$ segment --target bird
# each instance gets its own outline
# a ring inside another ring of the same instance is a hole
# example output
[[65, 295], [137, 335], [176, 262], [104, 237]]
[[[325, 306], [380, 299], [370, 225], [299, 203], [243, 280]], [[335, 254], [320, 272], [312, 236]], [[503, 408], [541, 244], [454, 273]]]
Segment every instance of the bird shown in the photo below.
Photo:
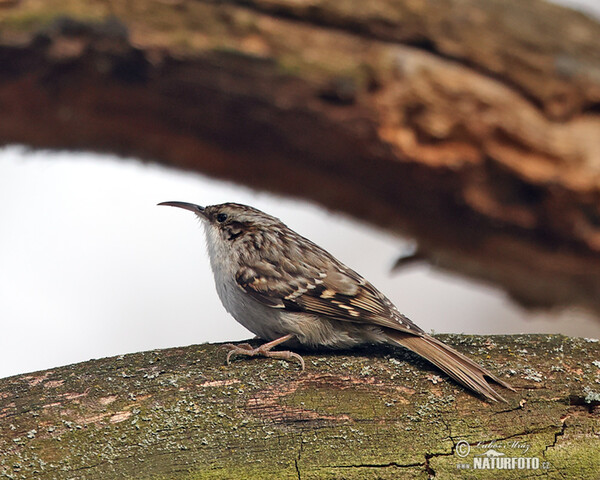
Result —
[[242, 325], [266, 342], [255, 348], [248, 344], [227, 344], [227, 365], [233, 355], [260, 356], [298, 361], [303, 371], [306, 365], [301, 355], [291, 350], [272, 350], [283, 343], [293, 349], [345, 349], [368, 344], [390, 344], [405, 347], [432, 363], [461, 385], [490, 401], [506, 401], [485, 379], [512, 391], [513, 387], [461, 353], [428, 334], [399, 311], [393, 303], [367, 280], [322, 248], [289, 228], [279, 219], [253, 207], [237, 203], [225, 203], [203, 207], [192, 203], [168, 200], [157, 205], [176, 207], [194, 212], [204, 226], [208, 254], [218, 295], [225, 309]]

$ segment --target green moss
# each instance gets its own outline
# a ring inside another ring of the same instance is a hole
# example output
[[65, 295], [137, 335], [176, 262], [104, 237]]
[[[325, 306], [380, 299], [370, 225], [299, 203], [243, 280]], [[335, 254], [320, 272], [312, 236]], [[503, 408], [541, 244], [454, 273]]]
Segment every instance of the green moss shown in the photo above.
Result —
[[37, 31], [49, 25], [59, 18], [69, 17], [81, 21], [101, 21], [111, 13], [100, 3], [85, 4], [75, 1], [70, 1], [62, 2], [50, 0], [33, 5], [27, 4], [9, 9], [4, 12], [0, 9], [0, 28], [3, 33], [14, 31], [20, 32]]

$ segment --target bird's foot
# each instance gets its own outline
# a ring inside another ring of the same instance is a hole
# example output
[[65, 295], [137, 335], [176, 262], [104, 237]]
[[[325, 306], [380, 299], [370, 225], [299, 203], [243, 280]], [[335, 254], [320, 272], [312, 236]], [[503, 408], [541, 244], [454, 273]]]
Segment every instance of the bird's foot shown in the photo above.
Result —
[[255, 348], [246, 343], [237, 345], [231, 344], [226, 344], [222, 347], [229, 350], [226, 359], [227, 366], [228, 364], [229, 366], [231, 357], [235, 355], [256, 356], [263, 356], [269, 358], [274, 358], [287, 360], [294, 359], [300, 363], [302, 372], [305, 368], [305, 364], [303, 359], [299, 354], [289, 351], [272, 351], [272, 348], [292, 338], [294, 336], [290, 334], [267, 343]]
[[226, 343], [228, 344], [224, 344], [219, 347], [228, 351], [240, 349], [245, 350], [255, 350], [254, 346], [253, 348], [249, 343], [244, 343], [238, 344]]

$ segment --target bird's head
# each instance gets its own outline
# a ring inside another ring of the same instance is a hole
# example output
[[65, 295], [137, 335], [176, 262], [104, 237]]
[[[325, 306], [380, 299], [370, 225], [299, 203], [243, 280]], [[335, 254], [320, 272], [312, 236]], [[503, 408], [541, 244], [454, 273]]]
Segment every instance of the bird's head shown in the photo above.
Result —
[[190, 203], [175, 201], [161, 202], [157, 205], [171, 206], [189, 210], [196, 214], [203, 222], [207, 229], [209, 235], [216, 235], [221, 239], [227, 241], [232, 242], [248, 233], [263, 229], [273, 227], [279, 227], [283, 225], [280, 220], [257, 209], [246, 205], [234, 203], [226, 203], [204, 207]]

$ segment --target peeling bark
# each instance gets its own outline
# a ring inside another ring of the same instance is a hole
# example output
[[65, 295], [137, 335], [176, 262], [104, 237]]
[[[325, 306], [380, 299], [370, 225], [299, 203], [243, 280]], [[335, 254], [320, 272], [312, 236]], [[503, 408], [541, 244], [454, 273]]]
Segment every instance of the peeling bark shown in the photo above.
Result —
[[[294, 364], [267, 359], [242, 359], [224, 367], [225, 352], [216, 345], [201, 345], [113, 357], [0, 380], [0, 477], [14, 479], [169, 479], [214, 478], [309, 479], [486, 478], [509, 479], [538, 478], [595, 478], [600, 468], [600, 343], [596, 340], [539, 335], [479, 337], [444, 334], [441, 338], [510, 382], [518, 392], [502, 391], [509, 403], [487, 403], [471, 395], [420, 358], [404, 349], [375, 348], [330, 354], [304, 354], [308, 369], [301, 373]], [[538, 468], [477, 469], [473, 467], [491, 449], [508, 458], [538, 459]]]
[[499, 285], [522, 304], [531, 306], [582, 305], [600, 312], [600, 43], [600, 25], [581, 14], [540, 1], [476, 0], [343, 2], [268, 0], [215, 2], [207, 0], [72, 2], [21, 0], [0, 5], [0, 143], [18, 142], [36, 147], [95, 150], [135, 156], [314, 201], [419, 240], [419, 254], [437, 266]]

